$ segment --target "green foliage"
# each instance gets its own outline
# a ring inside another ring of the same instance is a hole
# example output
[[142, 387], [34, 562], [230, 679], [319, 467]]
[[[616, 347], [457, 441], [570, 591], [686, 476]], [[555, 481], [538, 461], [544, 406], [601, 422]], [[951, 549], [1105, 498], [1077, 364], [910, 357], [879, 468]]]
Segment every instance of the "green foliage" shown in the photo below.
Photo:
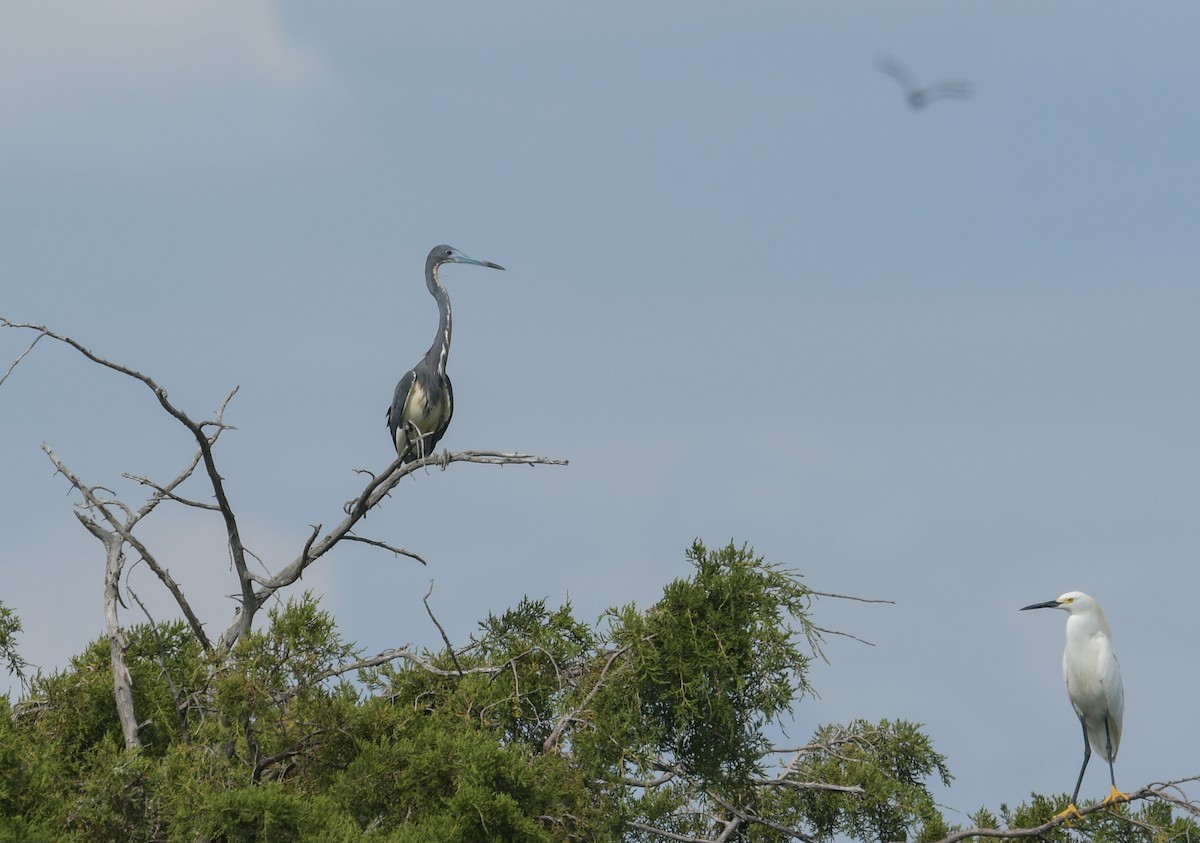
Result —
[[761, 754], [768, 744], [762, 727], [790, 710], [798, 694], [808, 693], [807, 670], [820, 639], [807, 617], [811, 593], [792, 574], [755, 556], [751, 550], [730, 545], [710, 552], [698, 540], [687, 554], [695, 569], [694, 577], [669, 583], [660, 602], [644, 614], [631, 605], [608, 613], [612, 644], [625, 652], [622, 667], [613, 674], [596, 707], [605, 707], [603, 719], [619, 724], [622, 733], [610, 744], [644, 773], [653, 758], [670, 757], [681, 768], [706, 780], [737, 788], [759, 771]]
[[[1070, 828], [1060, 825], [1041, 835], [1041, 839], [1064, 843], [1082, 837], [1094, 843], [1167, 843], [1173, 841], [1200, 842], [1200, 825], [1189, 817], [1175, 816], [1169, 804], [1158, 801], [1144, 802], [1135, 810], [1125, 804], [1087, 814], [1081, 819], [1072, 821]], [[1034, 828], [1044, 824], [1068, 807], [1071, 795], [1064, 793], [1050, 797], [1033, 793], [1029, 801], [1014, 808], [1002, 804], [1000, 820], [984, 809], [972, 817], [978, 827], [992, 827], [1012, 829]]]
[[[203, 681], [204, 671], [199, 648], [183, 621], [154, 627], [142, 624], [127, 629], [128, 644], [126, 654], [132, 678], [135, 710], [144, 725], [141, 732], [143, 751], [160, 756], [171, 745], [185, 736], [183, 721], [176, 700]], [[108, 737], [122, 743], [122, 734], [114, 707], [110, 649], [107, 639], [99, 639], [72, 660], [68, 669], [49, 676], [36, 676], [30, 682], [30, 697], [38, 701], [36, 723], [46, 737], [59, 743], [70, 757], [79, 757]]]
[[446, 722], [436, 715], [412, 719], [396, 739], [361, 745], [360, 753], [330, 789], [331, 798], [364, 830], [407, 831], [413, 839], [459, 841], [492, 840], [546, 841], [564, 839], [547, 823], [533, 817], [548, 816], [561, 809], [562, 798], [582, 785], [559, 756], [532, 756], [515, 746], [505, 746], [468, 721]]
[[198, 737], [219, 745], [249, 769], [252, 782], [289, 776], [317, 786], [332, 770], [341, 768], [353, 750], [353, 737], [343, 726], [354, 719], [359, 692], [344, 679], [335, 676], [339, 666], [358, 657], [354, 647], [342, 640], [330, 615], [321, 609], [308, 592], [301, 598], [269, 611], [270, 624], [265, 631], [253, 631], [238, 643], [224, 664], [212, 673], [209, 687], [212, 711]]
[[859, 788], [862, 792], [816, 789], [802, 790], [798, 796], [799, 809], [810, 821], [816, 838], [828, 840], [842, 833], [861, 840], [904, 841], [913, 829], [923, 827], [929, 832], [945, 825], [924, 782], [934, 774], [947, 786], [952, 779], [943, 756], [933, 750], [931, 742], [914, 723], [884, 720], [875, 725], [858, 719], [847, 726], [820, 727], [809, 742], [813, 748], [798, 767], [798, 778], [846, 788]]
[[[59, 674], [34, 677], [15, 712], [0, 698], [0, 841], [331, 841], [523, 841], [547, 843], [662, 840], [657, 830], [685, 839], [775, 843], [788, 827], [817, 840], [937, 841], [952, 832], [932, 801], [929, 781], [951, 782], [946, 762], [917, 725], [901, 721], [824, 726], [782, 767], [765, 731], [811, 691], [807, 670], [820, 653], [818, 632], [809, 619], [813, 596], [796, 575], [733, 545], [710, 551], [697, 541], [688, 553], [693, 575], [668, 584], [655, 606], [610, 609], [595, 626], [577, 621], [570, 608], [530, 599], [484, 619], [465, 648], [411, 653], [356, 671], [361, 655], [308, 593], [272, 610], [265, 628], [251, 632], [220, 662], [204, 654], [183, 623], [131, 627], [127, 653], [143, 747], [126, 751], [114, 708], [108, 641], [94, 641]], [[1089, 816], [1078, 828], [1100, 843], [1200, 842], [1195, 823], [1175, 818], [1165, 803]], [[980, 825], [1035, 826], [1062, 810], [1066, 797], [1034, 797], [1028, 805], [971, 818]], [[1059, 828], [1043, 836], [1065, 842], [1071, 832]]]
[[24, 681], [25, 677], [24, 669], [29, 665], [19, 654], [16, 645], [16, 636], [22, 629], [20, 618], [10, 609], [0, 602], [0, 659], [6, 664], [9, 673]]
[[193, 812], [181, 816], [174, 835], [181, 840], [194, 839], [220, 840], [224, 843], [286, 843], [338, 836], [351, 834], [352, 829], [346, 824], [338, 824], [329, 800], [289, 790], [275, 781], [258, 786], [209, 792]]

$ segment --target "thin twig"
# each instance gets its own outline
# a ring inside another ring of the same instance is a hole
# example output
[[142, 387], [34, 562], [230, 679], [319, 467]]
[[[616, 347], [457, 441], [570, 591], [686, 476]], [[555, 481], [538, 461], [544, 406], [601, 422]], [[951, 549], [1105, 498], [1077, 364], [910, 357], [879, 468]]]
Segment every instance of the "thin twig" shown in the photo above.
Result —
[[[403, 458], [397, 457], [380, 475], [374, 475], [360, 494], [345, 505], [344, 510], [347, 514], [339, 524], [318, 541], [306, 543], [304, 551], [291, 563], [277, 573], [255, 594], [259, 602], [265, 601], [274, 591], [292, 584], [301, 577], [305, 569], [343, 540], [360, 520], [386, 496], [405, 477], [423, 468], [427, 461], [403, 462]], [[429, 458], [428, 464], [444, 466], [454, 462], [466, 462], [487, 464], [568, 465], [568, 461], [517, 453], [479, 452], [451, 452]]]
[[635, 829], [660, 836], [668, 840], [677, 841], [680, 843], [712, 843], [712, 838], [701, 838], [690, 836], [668, 831], [636, 820], [630, 820], [626, 823], [631, 827]]
[[[106, 505], [95, 497], [93, 489], [84, 485], [61, 461], [47, 443], [43, 443], [42, 448], [60, 473], [83, 495], [88, 508], [99, 512], [111, 527], [115, 535], [134, 548], [170, 592], [191, 626], [193, 633], [205, 651], [209, 651], [212, 646], [199, 619], [195, 614], [179, 586], [166, 569], [161, 566], [143, 543], [132, 534], [130, 522], [123, 523], [113, 515]], [[128, 513], [128, 508], [121, 505]]]
[[154, 482], [143, 476], [127, 473], [123, 473], [125, 478], [155, 490], [160, 498], [174, 501], [187, 506], [212, 511], [219, 511], [219, 507], [214, 504], [191, 500], [175, 494], [169, 488], [160, 486]]
[[542, 749], [544, 754], [548, 754], [555, 748], [560, 737], [570, 720], [574, 719], [575, 714], [584, 710], [589, 704], [604, 683], [606, 676], [616, 659], [629, 650], [631, 645], [626, 645], [617, 649], [610, 654], [599, 674], [595, 683], [583, 700], [570, 714], [561, 718], [554, 728], [544, 741]]
[[[37, 344], [45, 335], [44, 333], [39, 333], [27, 349], [20, 355], [16, 359], [0, 379], [1, 386], [16, 367], [33, 349]], [[12, 323], [5, 319], [0, 319], [0, 322], [3, 322], [5, 327], [13, 327]]]
[[[1014, 838], [1040, 837], [1052, 829], [1064, 825], [1069, 827], [1073, 819], [1060, 814], [1036, 827], [1009, 829], [987, 828], [974, 828], [959, 830], [936, 843], [955, 843], [970, 837]], [[1195, 816], [1198, 812], [1192, 803], [1179, 800], [1175, 797], [1168, 795], [1164, 791], [1184, 782], [1195, 781], [1197, 776], [1168, 783], [1152, 785], [1144, 787], [1117, 803], [1131, 803], [1135, 801], [1147, 799], [1160, 799], [1184, 808]], [[1078, 809], [1080, 818], [1100, 811], [1109, 810], [1112, 803], [1101, 802]]]
[[874, 643], [853, 634], [831, 629], [829, 629], [813, 625], [811, 628], [818, 633], [827, 635], [831, 635], [849, 638], [860, 643], [874, 647]]
[[[216, 501], [225, 523], [229, 548], [238, 574], [241, 590], [241, 604], [231, 627], [232, 634], [223, 636], [221, 641], [222, 649], [228, 649], [249, 630], [255, 613], [261, 604], [255, 602], [254, 584], [248, 576], [237, 520], [225, 490], [223, 478], [217, 470], [210, 440], [204, 429], [169, 400], [167, 390], [150, 377], [134, 369], [115, 363], [97, 355], [72, 338], [49, 330], [45, 326], [14, 322], [0, 317], [0, 323], [5, 327], [22, 328], [36, 331], [73, 348], [90, 361], [139, 381], [149, 388], [163, 409], [188, 429], [197, 443]], [[236, 386], [226, 398], [218, 412], [222, 412], [236, 391]]]
[[423, 599], [423, 602], [429, 616], [439, 631], [445, 644], [450, 657], [458, 672], [459, 676], [463, 676], [463, 670], [457, 659], [454, 649], [443, 627], [437, 620], [433, 613], [428, 601], [433, 591], [435, 581], [431, 579], [428, 590]]
[[884, 599], [877, 599], [865, 598], [849, 595], [845, 595], [837, 593], [808, 590], [811, 595], [819, 596], [865, 603], [880, 604], [888, 604], [895, 605], [895, 601]]
[[162, 675], [166, 681], [175, 703], [180, 722], [180, 732], [182, 741], [188, 744], [187, 703], [181, 699], [181, 695], [168, 669], [166, 662], [166, 647], [156, 623], [143, 602], [129, 584], [127, 575], [125, 588], [146, 616], [150, 630], [155, 640], [158, 650], [157, 661]]
[[381, 548], [393, 552], [394, 554], [406, 556], [419, 562], [423, 565], [427, 565], [426, 561], [420, 556], [412, 552], [405, 549], [396, 547], [381, 541], [365, 538], [348, 533], [344, 536], [344, 540], [358, 542]]

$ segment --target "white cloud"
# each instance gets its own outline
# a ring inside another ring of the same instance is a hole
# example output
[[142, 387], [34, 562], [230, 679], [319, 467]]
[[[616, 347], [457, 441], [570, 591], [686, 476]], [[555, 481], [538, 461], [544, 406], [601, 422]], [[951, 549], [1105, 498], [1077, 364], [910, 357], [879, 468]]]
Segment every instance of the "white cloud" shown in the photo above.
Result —
[[129, 165], [257, 159], [310, 148], [314, 131], [327, 122], [324, 116], [340, 91], [336, 75], [319, 54], [286, 33], [276, 2], [225, 0], [210, 2], [154, 2], [150, 0], [120, 0], [101, 4], [81, 3], [8, 4], [0, 14], [0, 113], [5, 129], [0, 135], [0, 152], [13, 161]]

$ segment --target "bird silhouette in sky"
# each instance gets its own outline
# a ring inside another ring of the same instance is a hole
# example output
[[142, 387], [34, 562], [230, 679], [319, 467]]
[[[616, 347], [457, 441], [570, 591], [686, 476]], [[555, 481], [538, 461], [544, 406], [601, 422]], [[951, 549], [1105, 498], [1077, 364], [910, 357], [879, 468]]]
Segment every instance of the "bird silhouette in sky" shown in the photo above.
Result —
[[936, 100], [946, 98], [965, 99], [971, 96], [971, 87], [968, 83], [959, 81], [946, 81], [926, 87], [921, 87], [906, 67], [895, 59], [886, 56], [877, 60], [877, 69], [893, 78], [903, 90], [907, 104], [914, 111], [922, 110]]

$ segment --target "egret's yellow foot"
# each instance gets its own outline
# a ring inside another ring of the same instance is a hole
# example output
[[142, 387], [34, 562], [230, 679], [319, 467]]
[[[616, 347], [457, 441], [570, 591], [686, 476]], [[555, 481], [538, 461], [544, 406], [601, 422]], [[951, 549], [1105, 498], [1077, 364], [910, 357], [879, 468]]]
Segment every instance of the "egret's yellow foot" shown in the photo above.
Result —
[[1114, 785], [1112, 788], [1111, 793], [1103, 800], [1102, 804], [1106, 806], [1111, 806], [1120, 803], [1129, 801], [1131, 796], [1118, 790]]
[[1071, 825], [1072, 820], [1082, 820], [1082, 815], [1079, 810], [1074, 804], [1070, 804], [1065, 810], [1055, 815], [1054, 819], [1063, 821], [1067, 827]]

